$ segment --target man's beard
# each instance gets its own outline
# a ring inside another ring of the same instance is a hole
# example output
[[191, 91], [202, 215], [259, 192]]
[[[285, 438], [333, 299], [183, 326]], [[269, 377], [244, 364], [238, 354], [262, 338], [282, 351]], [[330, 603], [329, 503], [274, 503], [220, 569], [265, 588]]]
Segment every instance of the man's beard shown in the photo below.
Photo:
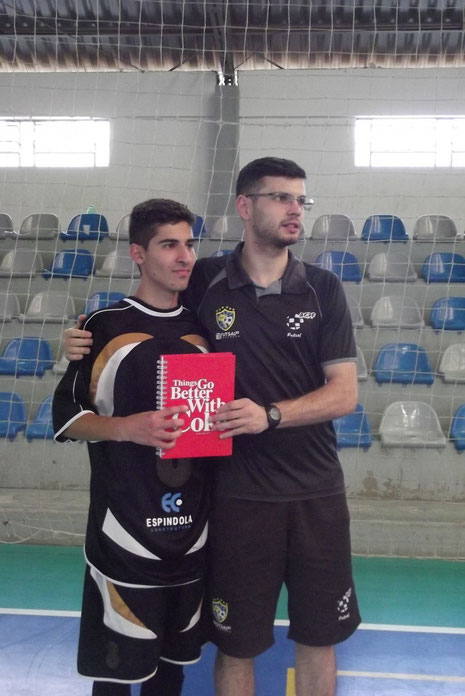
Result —
[[253, 225], [255, 236], [258, 242], [264, 242], [275, 247], [277, 249], [282, 249], [296, 244], [300, 236], [291, 238], [281, 238], [277, 232], [273, 228], [254, 222]]

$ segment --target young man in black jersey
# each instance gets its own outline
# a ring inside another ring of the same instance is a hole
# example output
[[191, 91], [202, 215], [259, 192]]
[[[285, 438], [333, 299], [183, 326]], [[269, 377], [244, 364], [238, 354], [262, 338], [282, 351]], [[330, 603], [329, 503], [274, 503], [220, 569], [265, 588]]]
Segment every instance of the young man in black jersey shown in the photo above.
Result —
[[[305, 171], [292, 161], [267, 156], [249, 163], [240, 172], [236, 188], [238, 212], [244, 223], [244, 242], [231, 254], [217, 258], [202, 258], [196, 263], [185, 300], [195, 311], [213, 349], [236, 353], [236, 400], [220, 408], [212, 418], [219, 430], [228, 429], [224, 436], [235, 438], [232, 460], [217, 462], [212, 509], [210, 517], [209, 601], [213, 628], [212, 639], [219, 649], [215, 667], [215, 696], [254, 696], [254, 658], [273, 644], [273, 624], [277, 602], [283, 582], [288, 586], [289, 636], [296, 644], [296, 696], [333, 696], [337, 685], [334, 645], [352, 635], [360, 621], [351, 568], [349, 518], [342, 471], [338, 457], [332, 420], [354, 410], [357, 399], [356, 352], [349, 310], [341, 283], [333, 273], [299, 261], [288, 249], [300, 239], [304, 210], [310, 203], [305, 190]], [[79, 359], [91, 343], [91, 335], [71, 329], [66, 336], [67, 357]]]
[[200, 617], [203, 596], [209, 477], [205, 460], [160, 460], [154, 448], [171, 449], [181, 433], [183, 407], [155, 410], [157, 358], [163, 353], [188, 353], [207, 349], [193, 313], [179, 304], [179, 293], [186, 288], [195, 260], [192, 226], [195, 216], [184, 206], [171, 200], [153, 199], [136, 206], [131, 213], [129, 233], [131, 256], [140, 269], [141, 279], [134, 295], [88, 316], [84, 325], [93, 335], [93, 347], [81, 362], [71, 364], [55, 392], [53, 410], [56, 441], [87, 440], [91, 466], [90, 503], [85, 545], [86, 567], [78, 657], [78, 672], [94, 680], [92, 696], [130, 696], [132, 683], [141, 683], [140, 696], [177, 696], [182, 692], [183, 665], [198, 660], [203, 639]]

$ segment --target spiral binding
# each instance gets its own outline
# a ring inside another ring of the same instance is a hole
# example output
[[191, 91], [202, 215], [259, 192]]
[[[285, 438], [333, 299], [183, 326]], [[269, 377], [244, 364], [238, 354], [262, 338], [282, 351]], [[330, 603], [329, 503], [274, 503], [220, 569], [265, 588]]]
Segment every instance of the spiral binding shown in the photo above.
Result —
[[[156, 402], [156, 406], [157, 410], [164, 408], [166, 399], [167, 381], [167, 363], [164, 357], [162, 355], [157, 361], [157, 379]], [[156, 450], [158, 456], [162, 457], [166, 450], [157, 447]]]
[[157, 410], [164, 408], [166, 399], [167, 379], [167, 363], [163, 355], [157, 361], [157, 389], [156, 404]]

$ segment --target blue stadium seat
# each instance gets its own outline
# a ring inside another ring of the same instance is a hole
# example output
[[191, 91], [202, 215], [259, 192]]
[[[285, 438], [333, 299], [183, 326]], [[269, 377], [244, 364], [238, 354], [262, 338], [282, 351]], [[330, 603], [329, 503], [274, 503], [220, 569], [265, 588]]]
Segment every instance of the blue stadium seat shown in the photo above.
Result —
[[444, 297], [437, 300], [433, 306], [430, 318], [430, 324], [436, 331], [447, 330], [460, 332], [465, 330], [465, 297], [457, 297]]
[[218, 250], [212, 253], [211, 256], [212, 257], [221, 257], [230, 254], [234, 250], [230, 249], [221, 249], [223, 250]]
[[0, 392], [0, 437], [7, 438], [13, 442], [18, 432], [26, 429], [26, 412], [25, 405], [22, 398], [17, 394], [13, 392]]
[[7, 375], [17, 375], [15, 376], [29, 375], [42, 377], [47, 369], [52, 369], [54, 361], [51, 346], [47, 340], [34, 337], [20, 337], [11, 339], [4, 349], [0, 359], [0, 374]]
[[337, 441], [337, 448], [350, 447], [363, 448], [366, 452], [372, 444], [372, 439], [371, 428], [363, 407], [359, 402], [354, 412], [340, 418], [333, 420], [333, 425], [336, 433]]
[[74, 251], [61, 251], [56, 253], [50, 268], [45, 269], [42, 274], [45, 279], [49, 279], [53, 277], [60, 277], [65, 279], [78, 277], [84, 279], [91, 275], [93, 270], [94, 262], [92, 254], [88, 250], [82, 249]]
[[462, 404], [457, 410], [452, 420], [450, 432], [450, 437], [454, 442], [454, 444], [458, 452], [462, 452], [465, 448], [465, 404]]
[[325, 251], [319, 255], [316, 261], [316, 265], [320, 267], [333, 272], [343, 281], [350, 281], [359, 283], [362, 279], [362, 274], [358, 260], [355, 255], [344, 251]]
[[422, 277], [429, 283], [465, 283], [465, 257], [457, 253], [441, 252], [431, 254], [425, 259], [422, 270]]
[[52, 412], [52, 407], [53, 397], [48, 395], [41, 403], [34, 419], [26, 428], [25, 437], [30, 441], [33, 439], [53, 439], [54, 435]]
[[361, 240], [368, 242], [407, 242], [409, 238], [403, 222], [398, 216], [383, 214], [381, 215], [373, 215], [367, 218], [362, 229]]
[[105, 216], [95, 213], [85, 213], [74, 216], [68, 225], [67, 230], [60, 233], [60, 238], [65, 241], [77, 239], [81, 241], [92, 240], [96, 240], [100, 241], [109, 235], [109, 230], [107, 221]]
[[386, 345], [381, 348], [376, 358], [374, 368], [375, 379], [378, 384], [387, 383], [400, 383], [404, 385], [416, 383], [430, 385], [434, 382], [434, 376], [428, 356], [425, 350], [417, 344], [407, 343], [392, 343]]
[[204, 220], [200, 215], [196, 215], [192, 229], [193, 234], [194, 238], [202, 238], [207, 236], [207, 233]]
[[125, 293], [101, 291], [93, 294], [88, 298], [84, 312], [87, 315], [95, 311], [116, 303], [126, 297]]

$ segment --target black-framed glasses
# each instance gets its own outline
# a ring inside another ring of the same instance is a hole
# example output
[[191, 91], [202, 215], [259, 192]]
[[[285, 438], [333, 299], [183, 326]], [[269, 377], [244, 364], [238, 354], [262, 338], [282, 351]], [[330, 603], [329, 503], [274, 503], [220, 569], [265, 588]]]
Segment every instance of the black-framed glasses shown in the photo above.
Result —
[[305, 210], [310, 210], [314, 203], [313, 199], [303, 195], [296, 196], [287, 192], [278, 192], [256, 193], [245, 194], [245, 197], [251, 198], [260, 197], [267, 197], [283, 205], [289, 206], [295, 202], [302, 208]]

